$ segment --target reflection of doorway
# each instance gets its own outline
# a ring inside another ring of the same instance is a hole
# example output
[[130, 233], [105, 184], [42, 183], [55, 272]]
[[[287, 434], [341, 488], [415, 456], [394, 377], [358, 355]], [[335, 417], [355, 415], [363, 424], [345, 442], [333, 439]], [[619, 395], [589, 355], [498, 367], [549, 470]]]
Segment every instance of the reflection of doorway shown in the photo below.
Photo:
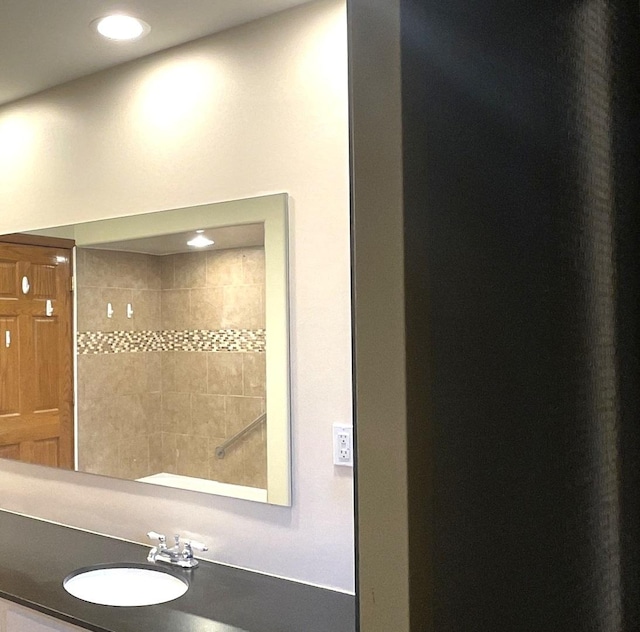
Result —
[[73, 373], [71, 285], [71, 242], [64, 241], [63, 247], [0, 242], [0, 457], [38, 464], [68, 468], [73, 468]]

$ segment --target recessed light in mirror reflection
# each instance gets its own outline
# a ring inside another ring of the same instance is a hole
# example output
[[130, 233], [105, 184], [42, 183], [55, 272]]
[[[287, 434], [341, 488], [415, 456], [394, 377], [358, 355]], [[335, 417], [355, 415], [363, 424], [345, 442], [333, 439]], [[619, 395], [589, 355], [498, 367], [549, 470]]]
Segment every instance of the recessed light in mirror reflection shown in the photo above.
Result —
[[203, 233], [203, 231], [196, 231], [199, 233], [195, 237], [188, 241], [187, 240], [187, 245], [194, 248], [203, 248], [214, 244], [214, 241], [206, 237]]

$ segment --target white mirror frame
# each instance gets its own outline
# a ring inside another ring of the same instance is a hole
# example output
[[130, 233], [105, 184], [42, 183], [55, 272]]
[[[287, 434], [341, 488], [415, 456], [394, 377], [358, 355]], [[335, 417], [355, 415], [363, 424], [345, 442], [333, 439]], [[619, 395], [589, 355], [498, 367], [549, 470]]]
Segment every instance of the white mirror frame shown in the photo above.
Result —
[[151, 237], [199, 229], [244, 224], [264, 223], [265, 270], [265, 320], [267, 335], [266, 369], [267, 459], [267, 504], [291, 506], [291, 451], [290, 406], [288, 265], [288, 195], [284, 193], [149, 213], [110, 219], [92, 221], [64, 227], [33, 232], [33, 234], [47, 234], [74, 239], [78, 248], [115, 241]]

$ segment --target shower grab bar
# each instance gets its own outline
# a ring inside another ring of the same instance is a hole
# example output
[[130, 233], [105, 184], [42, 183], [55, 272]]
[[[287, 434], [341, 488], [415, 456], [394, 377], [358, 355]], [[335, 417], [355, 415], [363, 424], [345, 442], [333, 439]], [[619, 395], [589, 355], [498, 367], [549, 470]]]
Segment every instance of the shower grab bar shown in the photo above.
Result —
[[266, 421], [266, 413], [263, 413], [237, 433], [228, 439], [222, 444], [215, 449], [215, 454], [218, 459], [222, 459], [225, 457], [226, 449], [235, 443], [245, 435], [252, 431], [257, 426], [264, 421]]

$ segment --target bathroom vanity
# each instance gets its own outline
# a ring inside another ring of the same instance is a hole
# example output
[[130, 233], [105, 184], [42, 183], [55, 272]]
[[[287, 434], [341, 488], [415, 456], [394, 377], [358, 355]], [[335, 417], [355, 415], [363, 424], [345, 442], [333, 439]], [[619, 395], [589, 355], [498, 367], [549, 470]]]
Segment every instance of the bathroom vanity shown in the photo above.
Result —
[[98, 632], [282, 632], [355, 632], [355, 597], [348, 595], [204, 561], [193, 570], [170, 569], [189, 581], [189, 589], [182, 597], [162, 604], [138, 607], [118, 607], [97, 605], [77, 599], [65, 591], [62, 580], [77, 569], [100, 564], [145, 562], [150, 547], [93, 534], [0, 510], [0, 632], [53, 632], [87, 630]]

